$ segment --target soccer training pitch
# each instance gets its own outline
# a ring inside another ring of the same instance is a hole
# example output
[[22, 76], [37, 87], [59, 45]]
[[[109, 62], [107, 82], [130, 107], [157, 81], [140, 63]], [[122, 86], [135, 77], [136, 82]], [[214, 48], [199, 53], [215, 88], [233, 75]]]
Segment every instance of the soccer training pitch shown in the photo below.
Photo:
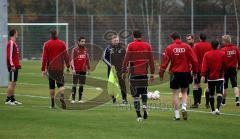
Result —
[[[111, 104], [111, 100], [103, 105], [86, 110], [63, 110], [58, 107], [55, 109], [49, 109], [50, 102], [49, 101], [48, 81], [42, 78], [40, 69], [41, 61], [22, 61], [23, 69], [20, 71], [16, 89], [16, 98], [24, 103], [23, 105], [13, 106], [5, 105], [4, 103], [6, 95], [6, 88], [0, 88], [0, 138], [15, 138], [19, 139], [50, 138], [59, 138], [104, 139], [139, 139], [168, 138], [175, 139], [183, 138], [187, 139], [208, 138], [224, 139], [229, 138], [239, 138], [240, 116], [240, 109], [235, 106], [233, 91], [230, 88], [228, 94], [227, 105], [222, 107], [220, 116], [209, 114], [210, 110], [205, 108], [205, 100], [203, 97], [200, 109], [189, 110], [189, 117], [187, 121], [182, 120], [178, 121], [173, 121], [173, 114], [172, 110], [163, 108], [163, 106], [171, 106], [171, 95], [168, 82], [149, 87], [150, 91], [159, 90], [161, 94], [160, 101], [154, 100], [148, 101], [151, 106], [149, 109], [149, 118], [141, 123], [136, 122], [136, 116], [133, 107], [124, 107], [117, 104]], [[87, 86], [83, 94], [85, 99], [96, 96], [99, 92]], [[95, 75], [100, 75], [105, 77], [106, 73], [106, 68], [104, 64], [99, 64]], [[162, 108], [156, 107], [159, 103], [163, 104]], [[132, 104], [131, 98], [129, 94], [128, 98]], [[121, 100], [119, 96], [119, 104]], [[188, 108], [191, 102], [189, 101]], [[192, 96], [192, 90], [190, 94]]]

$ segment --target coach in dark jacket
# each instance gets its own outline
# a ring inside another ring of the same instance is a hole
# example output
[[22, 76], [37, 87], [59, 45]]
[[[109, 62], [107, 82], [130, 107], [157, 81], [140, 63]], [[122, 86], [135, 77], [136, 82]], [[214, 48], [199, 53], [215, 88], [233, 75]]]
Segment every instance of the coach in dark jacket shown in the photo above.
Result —
[[[119, 36], [115, 35], [113, 35], [112, 38], [112, 42], [105, 50], [103, 58], [103, 61], [106, 63], [108, 71], [107, 74], [109, 78], [111, 67], [113, 66], [115, 67], [118, 80], [120, 88], [121, 88], [122, 99], [123, 101], [122, 103], [126, 104], [128, 103], [127, 98], [127, 93], [126, 89], [125, 80], [121, 78], [122, 72], [122, 65], [126, 51], [124, 45], [125, 44], [119, 43]], [[114, 104], [116, 101], [116, 100], [115, 96], [112, 96], [113, 102]]]

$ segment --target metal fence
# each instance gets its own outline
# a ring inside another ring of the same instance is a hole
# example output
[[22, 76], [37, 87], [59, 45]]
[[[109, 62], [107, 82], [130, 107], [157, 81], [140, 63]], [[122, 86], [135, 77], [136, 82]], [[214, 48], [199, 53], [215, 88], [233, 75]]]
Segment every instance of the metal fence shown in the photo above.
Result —
[[[232, 35], [233, 43], [237, 44], [237, 40], [239, 39], [237, 27], [236, 16], [229, 16], [225, 15], [221, 16], [202, 16], [194, 15], [193, 21], [191, 16], [171, 16], [167, 15], [161, 16], [128, 16], [126, 21], [124, 16], [98, 16], [90, 15], [88, 16], [59, 16], [58, 19], [59, 23], [68, 23], [68, 32], [66, 32], [66, 26], [58, 26], [60, 34], [60, 38], [64, 40], [68, 40], [69, 47], [72, 47], [79, 36], [84, 36], [89, 44], [92, 44], [90, 48], [92, 59], [97, 58], [102, 54], [99, 50], [103, 50], [110, 42], [108, 36], [115, 32], [119, 34], [122, 42], [128, 42], [132, 41], [131, 35], [129, 34], [132, 30], [137, 29], [143, 32], [144, 39], [152, 44], [153, 49], [156, 53], [156, 57], [158, 57], [157, 53], [162, 51], [171, 41], [169, 35], [173, 32], [178, 31], [182, 36], [183, 40], [185, 40], [185, 36], [193, 31], [196, 37], [197, 37], [200, 32], [205, 32], [208, 36], [208, 40], [218, 38], [220, 39], [223, 34], [228, 34]], [[42, 50], [43, 43], [49, 39], [49, 29], [57, 27], [50, 25], [45, 27], [35, 26], [9, 26], [9, 28], [17, 28], [19, 33], [18, 45], [20, 44], [22, 59], [40, 59]], [[56, 23], [56, 16], [47, 16], [49, 15], [42, 16], [22, 15], [12, 16], [9, 16], [9, 23]], [[126, 31], [125, 25], [127, 25], [127, 29]]]

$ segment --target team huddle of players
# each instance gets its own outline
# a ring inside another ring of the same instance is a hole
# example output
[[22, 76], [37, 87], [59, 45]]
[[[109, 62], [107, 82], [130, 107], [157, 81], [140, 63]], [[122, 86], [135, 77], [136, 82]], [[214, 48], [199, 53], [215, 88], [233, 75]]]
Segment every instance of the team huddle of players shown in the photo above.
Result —
[[[199, 37], [199, 42], [195, 43], [193, 35], [187, 35], [186, 39], [187, 43], [182, 42], [180, 34], [176, 32], [171, 34], [172, 43], [166, 47], [162, 54], [161, 63], [159, 69], [159, 76], [162, 81], [165, 70], [169, 70], [170, 76], [170, 87], [172, 90], [172, 102], [174, 110], [174, 120], [180, 120], [180, 110], [184, 120], [187, 120], [187, 102], [189, 91], [189, 84], [193, 83], [193, 91], [194, 103], [190, 108], [198, 108], [201, 103], [202, 89], [200, 85], [201, 79], [205, 84], [207, 89], [205, 94], [206, 98], [206, 108], [211, 107], [212, 114], [220, 115], [220, 105], [225, 105], [228, 85], [228, 80], [230, 79], [236, 98], [236, 106], [240, 106], [239, 95], [239, 91], [237, 85], [237, 66], [240, 62], [239, 50], [231, 42], [231, 37], [227, 35], [222, 36], [221, 46], [219, 41], [213, 40], [211, 44], [206, 41], [207, 37], [205, 33], [201, 33]], [[148, 118], [147, 103], [147, 89], [149, 81], [153, 81], [155, 69], [153, 53], [151, 45], [142, 39], [142, 33], [139, 30], [133, 31], [133, 42], [129, 43], [126, 50], [123, 44], [119, 43], [119, 38], [116, 34], [112, 36], [112, 42], [105, 50], [103, 58], [108, 67], [108, 77], [110, 72], [111, 68], [115, 67], [122, 95], [123, 104], [128, 104], [125, 81], [126, 74], [129, 73], [129, 81], [131, 94], [133, 98], [134, 107], [137, 115], [137, 121], [141, 121]], [[86, 46], [85, 38], [81, 36], [70, 53], [68, 52], [66, 44], [58, 38], [58, 34], [56, 30], [51, 30], [51, 40], [44, 43], [42, 58], [42, 67], [41, 67], [43, 78], [47, 75], [49, 82], [49, 88], [51, 99], [51, 108], [55, 108], [55, 83], [59, 89], [60, 97], [60, 101], [63, 109], [67, 109], [64, 99], [64, 70], [66, 65], [68, 73], [70, 66], [73, 76], [72, 95], [72, 99], [71, 103], [77, 103], [75, 99], [78, 85], [79, 98], [77, 102], [82, 103], [83, 86], [86, 80], [86, 74], [90, 68], [90, 64], [89, 55]], [[21, 67], [19, 60], [19, 51], [16, 43], [17, 31], [13, 28], [9, 33], [10, 39], [7, 45], [7, 64], [9, 72], [9, 85], [7, 91], [7, 98], [5, 104], [13, 105], [22, 104], [15, 100], [14, 92], [18, 75], [18, 71]], [[215, 110], [214, 99], [215, 92], [217, 95], [217, 104]], [[181, 93], [181, 109], [179, 103], [179, 93]], [[115, 96], [112, 95], [113, 103], [117, 102]], [[143, 117], [141, 111], [140, 98], [142, 102]], [[150, 76], [148, 73], [150, 70]], [[168, 68], [169, 63], [170, 67]]]
[[[177, 32], [172, 34], [173, 43], [168, 46], [165, 50], [163, 54], [159, 75], [162, 79], [163, 74], [167, 67], [169, 62], [171, 62], [171, 65], [169, 71], [171, 75], [170, 83], [170, 87], [173, 91], [173, 106], [175, 110], [175, 120], [180, 120], [179, 108], [178, 97], [178, 91], [179, 87], [182, 95], [181, 109], [184, 121], [187, 119], [186, 105], [189, 84], [193, 78], [193, 89], [194, 103], [190, 108], [198, 108], [200, 103], [201, 103], [202, 89], [200, 86], [201, 79], [206, 85], [206, 108], [211, 107], [212, 114], [220, 115], [220, 106], [225, 105], [228, 85], [228, 80], [230, 79], [236, 98], [236, 106], [240, 106], [239, 95], [239, 91], [237, 85], [237, 67], [240, 63], [240, 58], [239, 51], [235, 45], [231, 44], [231, 37], [227, 35], [222, 36], [221, 46], [219, 40], [213, 40], [211, 44], [206, 41], [207, 37], [204, 33], [201, 33], [199, 37], [200, 41], [198, 43], [194, 43], [193, 36], [189, 34], [186, 38], [189, 45], [182, 42], [181, 43], [180, 36]], [[217, 95], [217, 104], [215, 110], [214, 100], [214, 96], [215, 92]]]

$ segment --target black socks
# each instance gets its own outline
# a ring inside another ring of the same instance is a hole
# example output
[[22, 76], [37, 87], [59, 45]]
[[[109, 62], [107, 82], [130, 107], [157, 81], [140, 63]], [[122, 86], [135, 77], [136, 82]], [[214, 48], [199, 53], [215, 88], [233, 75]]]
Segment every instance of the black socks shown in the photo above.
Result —
[[83, 88], [83, 86], [79, 86], [79, 91], [78, 89], [79, 93], [79, 102], [82, 98]]
[[198, 94], [197, 98], [198, 97], [197, 101], [200, 105], [201, 104], [201, 100], [202, 92], [202, 88], [200, 88], [202, 87], [198, 88]]
[[210, 96], [209, 99], [212, 111], [215, 111], [214, 102], [214, 96]]
[[142, 117], [140, 111], [140, 101], [137, 99], [135, 99], [134, 102], [134, 107], [137, 114], [137, 117]]
[[54, 108], [55, 106], [54, 98], [51, 98], [51, 107]]
[[206, 89], [205, 96], [206, 101], [206, 105], [209, 105], [209, 89]]
[[220, 110], [220, 108], [222, 101], [222, 95], [220, 94], [218, 94], [217, 99], [217, 109]]
[[72, 87], [72, 99], [75, 100], [76, 91], [76, 87], [74, 87], [76, 86]]
[[[76, 87], [74, 87], [76, 86], [72, 87], [72, 99], [75, 100], [76, 94]], [[82, 98], [83, 86], [79, 86], [79, 91], [78, 89], [79, 93], [79, 100], [83, 99]]]

